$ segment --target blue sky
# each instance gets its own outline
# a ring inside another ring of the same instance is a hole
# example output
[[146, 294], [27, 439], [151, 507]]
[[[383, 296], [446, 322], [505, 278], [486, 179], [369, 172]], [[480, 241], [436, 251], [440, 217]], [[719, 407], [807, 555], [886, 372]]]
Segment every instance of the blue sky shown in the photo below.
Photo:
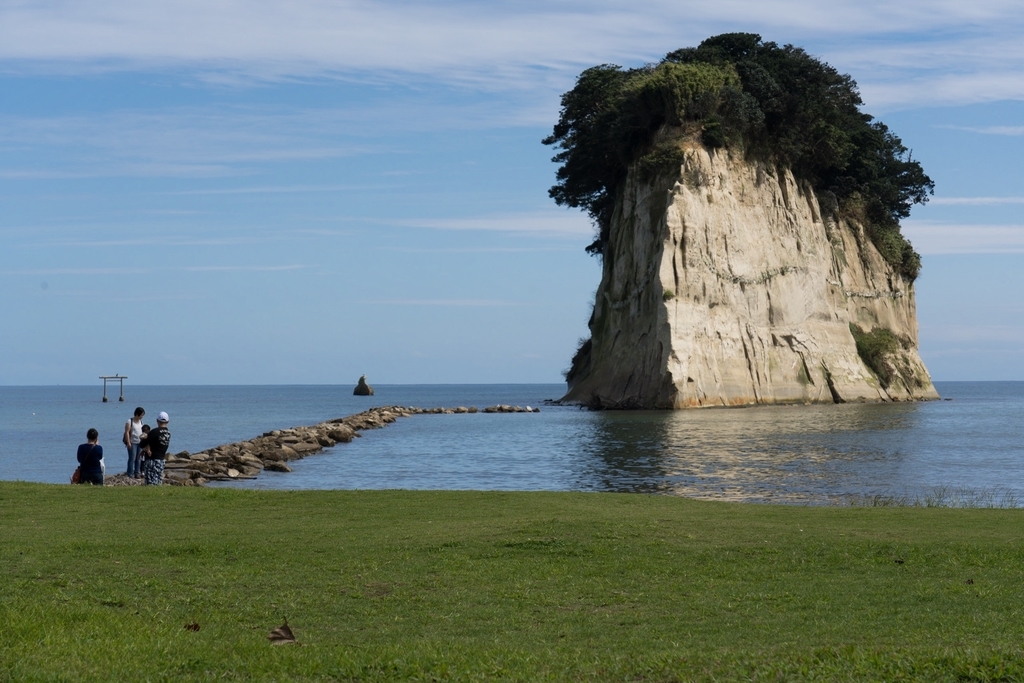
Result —
[[556, 207], [546, 195], [556, 170], [541, 140], [557, 119], [559, 98], [583, 68], [601, 63], [636, 66], [725, 31], [755, 31], [768, 40], [799, 45], [857, 79], [869, 112], [891, 125], [936, 182], [936, 196], [903, 225], [925, 262], [917, 290], [922, 355], [936, 380], [1024, 380], [1024, 19], [1018, 2], [814, 2], [802, 0], [638, 3], [564, 0], [548, 2], [122, 2], [49, 0], [0, 3], [0, 384], [89, 384], [116, 371], [141, 384], [244, 383], [352, 383], [365, 372], [373, 383], [558, 382], [585, 328], [600, 264], [582, 251], [592, 234], [585, 215]]

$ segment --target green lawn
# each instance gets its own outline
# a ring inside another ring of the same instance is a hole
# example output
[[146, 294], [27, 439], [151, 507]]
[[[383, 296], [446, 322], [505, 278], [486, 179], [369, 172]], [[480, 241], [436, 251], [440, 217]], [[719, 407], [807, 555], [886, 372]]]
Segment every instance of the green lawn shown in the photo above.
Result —
[[[903, 508], [819, 508], [712, 503], [647, 495], [448, 492], [262, 492], [192, 488], [103, 488], [0, 483], [0, 680], [491, 680], [1024, 680], [1024, 511]], [[287, 617], [300, 645], [271, 645], [266, 636]]]

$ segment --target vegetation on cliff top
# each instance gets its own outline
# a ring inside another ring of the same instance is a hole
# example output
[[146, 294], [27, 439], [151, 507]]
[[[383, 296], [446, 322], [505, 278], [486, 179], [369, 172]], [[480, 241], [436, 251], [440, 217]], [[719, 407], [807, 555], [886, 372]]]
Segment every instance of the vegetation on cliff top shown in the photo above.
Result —
[[786, 167], [813, 187], [825, 212], [841, 210], [861, 218], [875, 246], [895, 269], [911, 280], [919, 274], [920, 258], [900, 232], [899, 221], [909, 215], [912, 204], [924, 203], [935, 185], [899, 138], [884, 125], [859, 109], [862, 103], [855, 81], [797, 47], [763, 41], [757, 34], [731, 33], [709, 38], [695, 48], [684, 48], [668, 54], [660, 63], [632, 69], [606, 64], [584, 70], [573, 89], [563, 95], [561, 114], [552, 134], [542, 141], [559, 149], [553, 160], [561, 165], [549, 194], [558, 204], [587, 210], [599, 231], [588, 252], [603, 254], [617, 194], [631, 164], [637, 162], [640, 170], [658, 167], [673, 157], [671, 145], [654, 143], [659, 132], [672, 127], [681, 135], [699, 135], [705, 146], [739, 149], [747, 158]]

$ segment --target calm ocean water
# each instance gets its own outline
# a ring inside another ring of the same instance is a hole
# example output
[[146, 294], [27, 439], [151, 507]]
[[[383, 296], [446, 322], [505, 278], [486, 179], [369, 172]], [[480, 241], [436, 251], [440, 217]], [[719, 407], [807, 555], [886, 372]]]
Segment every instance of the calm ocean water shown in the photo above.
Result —
[[66, 483], [75, 465], [74, 453], [89, 426], [99, 429], [109, 473], [124, 472], [120, 431], [136, 405], [145, 406], [149, 422], [163, 409], [171, 415], [172, 451], [196, 450], [252, 437], [271, 429], [310, 424], [358, 412], [374, 405], [484, 406], [502, 403], [543, 407], [539, 414], [416, 415], [293, 464], [293, 474], [262, 473], [255, 481], [231, 483], [224, 486], [281, 489], [446, 489], [608, 491], [658, 493], [712, 499], [823, 504], [850, 496], [921, 495], [940, 487], [999, 492], [1024, 499], [1024, 382], [939, 382], [936, 387], [947, 401], [892, 405], [830, 405], [663, 412], [592, 412], [542, 405], [544, 400], [561, 396], [564, 385], [381, 385], [372, 398], [353, 397], [351, 386], [213, 386], [125, 387], [126, 403], [101, 403], [101, 387], [0, 387], [0, 479]]

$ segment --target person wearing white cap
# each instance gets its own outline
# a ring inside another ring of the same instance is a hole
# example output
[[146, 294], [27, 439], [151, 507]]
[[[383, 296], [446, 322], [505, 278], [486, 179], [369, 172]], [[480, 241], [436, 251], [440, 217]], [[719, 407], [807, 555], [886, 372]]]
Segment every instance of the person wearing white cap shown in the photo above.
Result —
[[166, 412], [160, 412], [157, 417], [157, 428], [150, 430], [147, 440], [149, 451], [144, 467], [145, 485], [161, 485], [163, 476], [166, 454], [169, 447], [171, 435], [167, 427], [170, 418]]

